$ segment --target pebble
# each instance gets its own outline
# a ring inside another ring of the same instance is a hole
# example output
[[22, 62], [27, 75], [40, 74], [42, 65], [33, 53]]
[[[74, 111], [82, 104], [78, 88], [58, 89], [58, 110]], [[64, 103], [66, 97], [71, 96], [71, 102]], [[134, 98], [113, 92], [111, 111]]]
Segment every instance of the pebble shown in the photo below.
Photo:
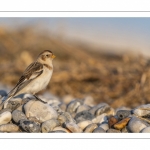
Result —
[[127, 129], [128, 127], [129, 131], [131, 131], [133, 133], [140, 133], [140, 131], [150, 125], [147, 125], [149, 124], [144, 121], [136, 117], [132, 117], [128, 124]]
[[105, 107], [110, 105], [107, 104], [105, 103], [101, 103], [91, 108], [89, 111], [91, 114], [95, 115], [95, 112], [98, 110], [96, 109], [103, 108], [105, 105]]
[[3, 108], [5, 109], [0, 110], [0, 114], [2, 114], [2, 113], [7, 111], [11, 112], [12, 110], [8, 108]]
[[62, 123], [68, 122], [69, 122], [69, 121], [66, 116], [62, 114], [63, 115], [59, 115], [58, 117], [58, 121], [59, 121], [62, 126], [64, 124]]
[[123, 133], [131, 133], [127, 127], [128, 126], [124, 127], [121, 131]]
[[71, 115], [74, 119], [76, 115], [76, 113], [73, 113]]
[[131, 118], [126, 118], [122, 120], [115, 124], [114, 123], [114, 128], [120, 130], [124, 128], [128, 123], [130, 119]]
[[36, 123], [40, 124], [39, 120], [35, 117], [30, 117], [27, 119]]
[[20, 98], [12, 98], [9, 102], [4, 104], [4, 108], [8, 108], [12, 110], [12, 111], [18, 108], [22, 103], [22, 99]]
[[23, 120], [25, 119], [21, 120], [20, 121], [20, 127], [25, 131], [31, 133], [39, 133], [41, 129], [40, 130], [40, 125], [35, 123], [35, 122], [28, 120]]
[[109, 116], [108, 122], [109, 128], [112, 128], [114, 124], [115, 124], [119, 121], [117, 116], [111, 116], [110, 118]]
[[68, 133], [62, 130], [57, 130], [55, 131], [51, 131], [47, 133]]
[[69, 131], [69, 130], [64, 128], [60, 126], [56, 127], [52, 130], [55, 131], [61, 131], [59, 130], [66, 132], [67, 133], [71, 133], [71, 131]]
[[18, 110], [24, 112], [24, 110], [23, 105], [21, 105], [16, 109], [14, 110]]
[[72, 101], [67, 105], [67, 107], [66, 111], [70, 113], [71, 114], [75, 112], [76, 112], [77, 108], [84, 103], [83, 102], [83, 101], [79, 99], [76, 99]]
[[121, 120], [129, 116], [130, 114], [131, 116], [131, 111], [127, 110], [119, 110], [119, 112], [118, 110], [116, 114], [117, 116], [120, 120]]
[[97, 123], [101, 124], [103, 122], [107, 122], [108, 118], [106, 113], [102, 114], [101, 115], [94, 118], [92, 120], [93, 123]]
[[0, 125], [9, 123], [11, 120], [12, 116], [10, 112], [8, 111], [6, 111], [0, 114]]
[[77, 113], [74, 119], [75, 119], [77, 123], [78, 123], [85, 120], [91, 120], [95, 117], [88, 111], [87, 110]]
[[92, 124], [92, 122], [93, 121], [87, 120], [80, 122], [77, 124], [82, 130], [90, 124]]
[[64, 112], [65, 112], [67, 107], [66, 104], [62, 103], [60, 104], [59, 105], [60, 109]]
[[114, 129], [109, 129], [108, 128], [107, 133], [121, 133], [121, 131]]
[[105, 105], [99, 108], [95, 111], [95, 116], [98, 116], [104, 113], [106, 113], [108, 115], [114, 115], [115, 112], [114, 109], [109, 106]]
[[76, 123], [76, 122], [68, 112], [63, 112], [62, 114], [58, 116], [58, 120], [62, 126], [63, 123], [67, 123], [71, 122]]
[[81, 105], [77, 108], [76, 114], [77, 113], [84, 111], [88, 111], [91, 107], [85, 104]]
[[148, 105], [143, 105], [139, 106], [133, 110], [133, 113], [138, 116], [145, 116], [149, 115], [150, 117], [150, 104], [146, 104]]
[[0, 97], [2, 97], [7, 96], [7, 92], [4, 90], [0, 90]]
[[57, 119], [58, 115], [57, 113], [50, 105], [42, 103], [43, 102], [37, 101], [32, 100], [28, 102], [24, 105], [24, 107], [25, 113], [27, 117], [34, 117], [38, 119], [41, 123], [51, 119]]
[[106, 132], [103, 128], [99, 127], [97, 129], [96, 127], [93, 131], [93, 133], [106, 133]]
[[60, 125], [59, 121], [55, 119], [50, 119], [52, 120], [48, 120], [42, 123], [41, 129], [43, 133], [47, 133], [51, 131], [53, 131], [54, 128]]
[[0, 132], [5, 133], [9, 132], [10, 133], [20, 132], [25, 133], [150, 133], [150, 104], [142, 105], [132, 109], [125, 107], [120, 107], [116, 109], [113, 108], [106, 103], [102, 103], [96, 104], [93, 98], [89, 96], [85, 98], [81, 99], [76, 98], [72, 97], [68, 102], [62, 100], [62, 98], [55, 97], [48, 93], [47, 92], [47, 96], [40, 96], [43, 102], [36, 100], [34, 96], [30, 94], [23, 94], [19, 96], [10, 99], [7, 105], [5, 105], [3, 109], [1, 102], [7, 98], [7, 93], [0, 90]]
[[98, 125], [94, 123], [91, 123], [93, 124], [89, 124], [84, 130], [84, 133], [92, 133], [94, 129], [98, 127]]
[[82, 133], [83, 131], [82, 130], [77, 124], [73, 123], [66, 123], [65, 125], [67, 129], [71, 131], [73, 133]]
[[23, 119], [26, 120], [27, 120], [27, 118], [23, 112], [19, 110], [14, 110], [12, 113], [12, 117], [15, 122], [18, 123], [19, 123], [19, 121]]
[[2, 124], [4, 125], [0, 125], [0, 131], [3, 132], [15, 132], [19, 131], [19, 127], [17, 125], [13, 124]]
[[106, 122], [103, 123], [98, 126], [102, 128], [105, 130], [106, 132], [109, 128], [109, 127], [108, 123], [104, 123]]
[[150, 127], [147, 127], [142, 130], [141, 129], [141, 133], [150, 133]]
[[51, 99], [53, 100], [48, 100], [48, 102], [46, 102], [50, 105], [52, 105], [55, 106], [53, 105], [57, 106], [61, 104], [61, 102], [57, 99]]
[[49, 105], [53, 107], [52, 108], [58, 113], [56, 114], [61, 114], [62, 112], [61, 108], [59, 106], [55, 105]]

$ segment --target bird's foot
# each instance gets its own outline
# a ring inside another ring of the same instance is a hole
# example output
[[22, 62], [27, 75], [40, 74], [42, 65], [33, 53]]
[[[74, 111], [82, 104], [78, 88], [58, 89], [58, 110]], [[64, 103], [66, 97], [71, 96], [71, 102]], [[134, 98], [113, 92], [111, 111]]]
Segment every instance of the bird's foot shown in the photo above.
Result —
[[47, 103], [45, 102], [41, 99], [35, 95], [33, 95], [36, 99], [36, 101], [40, 101], [45, 104]]

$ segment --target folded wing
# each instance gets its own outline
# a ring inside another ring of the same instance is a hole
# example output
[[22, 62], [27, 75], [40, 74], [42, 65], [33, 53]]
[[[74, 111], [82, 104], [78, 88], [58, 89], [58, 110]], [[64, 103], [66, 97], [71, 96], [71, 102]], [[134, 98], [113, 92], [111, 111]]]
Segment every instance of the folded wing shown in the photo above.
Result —
[[33, 62], [35, 63], [31, 63], [26, 69], [23, 74], [20, 78], [18, 82], [14, 88], [9, 92], [11, 93], [8, 93], [8, 97], [11, 97], [17, 95], [17, 93], [30, 83], [33, 79], [37, 78], [38, 76], [42, 74], [43, 70], [43, 66], [42, 64], [38, 62]]

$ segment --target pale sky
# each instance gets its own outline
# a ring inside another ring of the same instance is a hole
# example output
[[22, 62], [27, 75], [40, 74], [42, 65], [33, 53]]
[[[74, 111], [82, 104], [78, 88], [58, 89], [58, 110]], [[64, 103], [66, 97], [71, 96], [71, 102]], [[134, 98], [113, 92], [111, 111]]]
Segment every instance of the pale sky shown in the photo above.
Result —
[[70, 40], [82, 41], [86, 43], [90, 43], [97, 47], [102, 46], [112, 50], [121, 48], [122, 49], [129, 49], [135, 51], [133, 52], [138, 52], [138, 51], [146, 55], [150, 55], [150, 18], [112, 18], [114, 17], [108, 18], [58, 18], [52, 17], [54, 18], [0, 18], [0, 25], [7, 27], [11, 27], [16, 28], [25, 26], [30, 25], [34, 25], [34, 27], [39, 27], [37, 26], [42, 25], [40, 28], [39, 32], [47, 31], [47, 35], [49, 30], [51, 33], [62, 35], [64, 39], [65, 38], [66, 38]]

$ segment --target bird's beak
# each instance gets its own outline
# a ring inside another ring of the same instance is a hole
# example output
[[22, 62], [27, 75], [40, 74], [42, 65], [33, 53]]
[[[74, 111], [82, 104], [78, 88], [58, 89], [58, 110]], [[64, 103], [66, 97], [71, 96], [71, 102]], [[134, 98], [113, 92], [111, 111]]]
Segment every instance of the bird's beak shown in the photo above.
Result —
[[52, 58], [54, 59], [56, 57], [53, 53]]

